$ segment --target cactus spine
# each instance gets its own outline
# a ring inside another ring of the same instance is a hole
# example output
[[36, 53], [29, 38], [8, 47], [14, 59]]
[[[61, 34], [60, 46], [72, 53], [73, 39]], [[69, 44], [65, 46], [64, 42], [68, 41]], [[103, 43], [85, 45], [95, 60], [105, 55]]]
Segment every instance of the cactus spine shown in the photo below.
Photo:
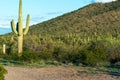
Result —
[[18, 13], [19, 16], [18, 21], [15, 29], [14, 20], [11, 21], [11, 27], [13, 32], [17, 35], [18, 35], [18, 53], [20, 56], [23, 50], [22, 48], [23, 46], [23, 36], [26, 35], [29, 29], [30, 17], [30, 15], [27, 15], [26, 27], [24, 31], [23, 32], [22, 18], [22, 0], [20, 0], [19, 5], [19, 15]]

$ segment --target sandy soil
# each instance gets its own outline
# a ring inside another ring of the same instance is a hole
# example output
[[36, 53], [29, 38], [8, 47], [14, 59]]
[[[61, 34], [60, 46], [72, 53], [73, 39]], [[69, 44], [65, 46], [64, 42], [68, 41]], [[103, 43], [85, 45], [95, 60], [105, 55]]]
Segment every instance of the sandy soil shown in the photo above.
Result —
[[5, 76], [5, 80], [120, 80], [120, 76], [115, 76], [107, 74], [102, 73], [98, 74], [91, 74], [85, 73], [80, 70], [79, 71], [75, 69], [67, 67], [56, 67], [40, 68], [29, 68], [15, 67], [11, 67], [8, 66], [4, 67], [8, 70], [8, 74]]

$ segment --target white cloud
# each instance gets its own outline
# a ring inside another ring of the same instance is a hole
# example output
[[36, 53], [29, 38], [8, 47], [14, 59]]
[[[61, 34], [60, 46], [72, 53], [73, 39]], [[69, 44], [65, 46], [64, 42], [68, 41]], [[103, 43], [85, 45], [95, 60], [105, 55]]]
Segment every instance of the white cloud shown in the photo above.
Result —
[[105, 3], [106, 2], [110, 2], [115, 1], [117, 0], [95, 0], [95, 2], [104, 2]]

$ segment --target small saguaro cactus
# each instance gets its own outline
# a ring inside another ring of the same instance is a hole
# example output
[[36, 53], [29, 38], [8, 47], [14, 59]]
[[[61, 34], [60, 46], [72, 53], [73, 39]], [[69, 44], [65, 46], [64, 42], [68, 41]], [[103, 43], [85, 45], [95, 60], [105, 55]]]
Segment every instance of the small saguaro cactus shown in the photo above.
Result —
[[30, 15], [27, 15], [26, 27], [23, 32], [22, 18], [22, 0], [20, 0], [19, 5], [19, 16], [18, 21], [15, 29], [14, 20], [11, 21], [11, 26], [12, 30], [18, 37], [18, 54], [21, 55], [22, 55], [23, 47], [23, 36], [26, 35], [29, 29], [30, 17]]
[[7, 45], [3, 44], [3, 54], [7, 53], [6, 52], [6, 46]]

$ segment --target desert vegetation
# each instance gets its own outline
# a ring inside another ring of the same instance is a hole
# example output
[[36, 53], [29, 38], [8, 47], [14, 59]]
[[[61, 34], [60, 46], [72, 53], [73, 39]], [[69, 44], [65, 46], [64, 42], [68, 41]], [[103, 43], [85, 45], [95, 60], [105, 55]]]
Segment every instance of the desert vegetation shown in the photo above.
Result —
[[[17, 46], [19, 43], [17, 45], [17, 36], [12, 33], [1, 36], [0, 37], [0, 43], [2, 44], [6, 44], [6, 54], [1, 54], [0, 58], [7, 59], [20, 60], [29, 62], [33, 62], [41, 60], [47, 60], [56, 61], [64, 63], [72, 63], [77, 65], [81, 64], [85, 65], [94, 66], [108, 65], [112, 64], [119, 65], [120, 59], [120, 55], [119, 57], [120, 51], [119, 52], [120, 44], [120, 19], [120, 6], [120, 1], [115, 1], [117, 2], [105, 3], [106, 4], [100, 3], [96, 3], [77, 10], [70, 13], [68, 13], [58, 17], [51, 20], [46, 21], [42, 23], [37, 24], [30, 27], [30, 31], [28, 32], [27, 36], [24, 37], [23, 42], [23, 54], [21, 57], [17, 56]], [[0, 46], [1, 50], [2, 50], [2, 45]], [[24, 32], [26, 33], [28, 30]], [[15, 32], [19, 33], [16, 31], [15, 31]]]
[[[116, 2], [106, 3], [97, 3], [86, 6], [85, 7], [63, 15], [53, 19], [34, 25], [31, 26], [29, 32], [28, 31], [28, 29], [29, 25], [27, 24], [27, 26], [25, 30], [25, 32], [21, 32], [25, 29], [22, 29], [22, 25], [20, 24], [22, 19], [19, 17], [18, 25], [17, 28], [18, 28], [17, 32], [14, 26], [14, 22], [12, 20], [13, 31], [18, 35], [16, 36], [13, 32], [8, 34], [2, 35], [0, 37], [0, 58], [1, 62], [7, 61], [11, 63], [11, 62], [16, 64], [16, 63], [24, 65], [24, 64], [28, 64], [39, 63], [40, 66], [42, 64], [41, 63], [58, 65], [65, 64], [69, 65], [69, 64], [77, 66], [95, 66], [99, 67], [106, 66], [106, 67], [111, 66], [115, 66], [120, 67], [120, 1], [114, 1]], [[7, 45], [6, 46], [5, 54], [3, 54], [3, 44]], [[23, 40], [23, 34], [26, 34], [28, 32], [28, 33]], [[29, 23], [29, 15], [26, 22]], [[17, 54], [19, 53], [23, 54], [20, 56]], [[23, 42], [23, 46], [22, 48], [22, 44]], [[19, 37], [22, 36], [22, 38]], [[20, 10], [21, 12], [21, 7]]]
[[5, 80], [4, 76], [7, 72], [7, 71], [4, 67], [0, 65], [0, 80]]

